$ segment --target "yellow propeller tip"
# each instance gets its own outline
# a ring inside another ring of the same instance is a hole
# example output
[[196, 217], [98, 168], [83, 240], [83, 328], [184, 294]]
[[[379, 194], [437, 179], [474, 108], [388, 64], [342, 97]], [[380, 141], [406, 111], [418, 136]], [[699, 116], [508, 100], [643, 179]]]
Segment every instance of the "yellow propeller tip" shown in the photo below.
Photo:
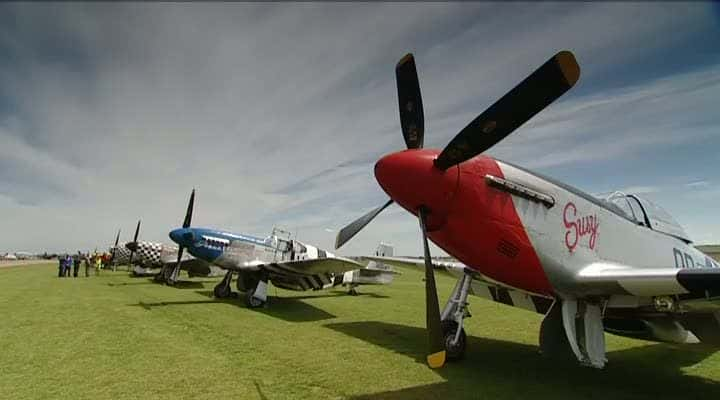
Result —
[[427, 361], [428, 365], [432, 368], [438, 368], [442, 367], [445, 363], [446, 359], [446, 351], [444, 350], [439, 352], [438, 352], [427, 356]]
[[580, 74], [580, 68], [572, 52], [565, 50], [557, 53], [555, 57], [558, 65], [567, 83], [571, 87], [578, 81]]
[[397, 68], [401, 67], [403, 65], [409, 61], [414, 59], [414, 57], [412, 53], [408, 53], [399, 60], [396, 67]]

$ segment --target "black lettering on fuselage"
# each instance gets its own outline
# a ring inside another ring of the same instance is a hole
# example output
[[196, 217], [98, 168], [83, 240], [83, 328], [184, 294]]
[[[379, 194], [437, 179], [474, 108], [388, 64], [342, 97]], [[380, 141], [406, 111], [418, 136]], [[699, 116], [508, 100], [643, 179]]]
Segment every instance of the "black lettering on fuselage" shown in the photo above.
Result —
[[685, 263], [684, 259], [683, 254], [681, 251], [676, 248], [673, 248], [673, 252], [675, 263], [676, 268], [685, 268]]
[[688, 268], [695, 268], [695, 264], [693, 259], [689, 254], [685, 253], [684, 252], [686, 264], [687, 269]]

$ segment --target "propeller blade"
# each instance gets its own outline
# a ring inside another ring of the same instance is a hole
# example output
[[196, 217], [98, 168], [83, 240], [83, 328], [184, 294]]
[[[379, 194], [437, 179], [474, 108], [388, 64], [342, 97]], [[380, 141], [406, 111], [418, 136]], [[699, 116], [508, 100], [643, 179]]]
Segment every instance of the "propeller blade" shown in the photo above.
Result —
[[424, 136], [424, 117], [423, 106], [417, 73], [415, 62], [412, 54], [408, 52], [398, 63], [396, 67], [396, 79], [398, 94], [400, 120], [404, 139], [408, 149], [414, 149], [423, 148]]
[[138, 220], [133, 240], [133, 247], [129, 249], [131, 250], [131, 251], [129, 259], [129, 265], [132, 265], [133, 260], [135, 252], [137, 248], [137, 241], [140, 229], [141, 221], [142, 220]]
[[117, 234], [115, 242], [111, 252], [111, 261], [114, 261], [115, 254], [119, 243], [119, 238], [121, 230], [119, 229]]
[[443, 335], [441, 325], [441, 319], [435, 281], [434, 274], [427, 236], [426, 225], [426, 209], [422, 206], [418, 211], [420, 226], [422, 232], [424, 249], [425, 273], [426, 309], [426, 325], [429, 337], [429, 354], [427, 358], [428, 365], [432, 368], [438, 368], [444, 365], [446, 357], [446, 353], [443, 341]]
[[195, 193], [195, 189], [193, 189], [191, 193], [190, 199], [188, 205], [185, 218], [182, 227], [186, 228], [190, 227], [191, 223], [194, 204]]
[[141, 221], [142, 220], [138, 220], [137, 227], [136, 225], [136, 230], [134, 236], [133, 242], [137, 242], [138, 237], [140, 229]]
[[568, 51], [561, 51], [547, 61], [530, 75], [471, 122], [451, 140], [435, 161], [435, 166], [444, 171], [485, 151], [497, 143], [554, 101], [571, 88], [578, 80], [580, 73], [580, 69], [573, 54]]
[[338, 249], [348, 241], [381, 212], [391, 204], [394, 202], [391, 198], [383, 205], [374, 209], [352, 222], [341, 229], [338, 233], [336, 237], [335, 249]]

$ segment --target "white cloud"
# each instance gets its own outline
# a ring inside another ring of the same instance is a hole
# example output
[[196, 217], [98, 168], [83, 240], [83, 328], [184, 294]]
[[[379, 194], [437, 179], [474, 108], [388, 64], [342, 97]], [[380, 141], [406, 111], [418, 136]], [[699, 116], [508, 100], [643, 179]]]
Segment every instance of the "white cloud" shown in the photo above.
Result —
[[[19, 21], [15, 29], [3, 28], [0, 46], [16, 56], [0, 68], [1, 207], [3, 221], [14, 227], [0, 233], [0, 243], [9, 250], [88, 248], [109, 243], [117, 226], [130, 234], [138, 217], [143, 217], [143, 238], [167, 241], [167, 232], [181, 222], [190, 188], [199, 189], [194, 224], [223, 227], [260, 235], [269, 232], [274, 223], [299, 230], [301, 239], [331, 247], [335, 230], [387, 198], [373, 179], [372, 165], [379, 156], [402, 147], [397, 114], [393, 66], [404, 52], [416, 51], [426, 110], [427, 145], [443, 146], [461, 127], [556, 50], [573, 49], [584, 69], [578, 92], [621, 63], [641, 63], [643, 55], [684, 40], [712, 22], [704, 4], [554, 4], [536, 3], [340, 4], [156, 4], [29, 4], [4, 6], [2, 11]], [[529, 166], [574, 165], [587, 159], [604, 160], [660, 143], [685, 141], [676, 129], [697, 115], [708, 112], [718, 94], [717, 71], [708, 70], [588, 95], [571, 94], [492, 151]], [[421, 245], [416, 220], [398, 207], [391, 207], [345, 248], [346, 254], [370, 251], [380, 239], [394, 243], [398, 254], [418, 253]], [[690, 127], [682, 133], [698, 139], [716, 132], [717, 120], [708, 120], [706, 125]]]

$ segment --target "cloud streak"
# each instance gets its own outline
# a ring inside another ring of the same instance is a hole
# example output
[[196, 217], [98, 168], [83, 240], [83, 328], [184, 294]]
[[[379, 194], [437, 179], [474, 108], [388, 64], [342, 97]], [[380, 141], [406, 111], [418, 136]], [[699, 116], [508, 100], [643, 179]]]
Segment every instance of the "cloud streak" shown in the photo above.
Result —
[[[26, 250], [92, 248], [109, 243], [117, 226], [130, 233], [136, 218], [143, 217], [143, 238], [167, 241], [167, 231], [181, 222], [190, 188], [199, 189], [194, 223], [266, 235], [275, 223], [300, 230], [300, 239], [331, 247], [335, 230], [387, 198], [373, 178], [372, 167], [377, 157], [403, 147], [398, 120], [393, 67], [398, 58], [410, 50], [416, 54], [426, 110], [426, 145], [441, 148], [471, 119], [560, 48], [573, 49], [582, 65], [583, 75], [577, 88], [491, 152], [496, 155], [547, 172], [591, 191], [608, 185], [604, 181], [585, 187], [580, 172], [588, 168], [611, 172], [621, 160], [689, 146], [681, 159], [717, 157], [708, 154], [719, 121], [711, 109], [718, 94], [718, 64], [704, 56], [695, 68], [656, 67], [658, 58], [671, 54], [691, 60], [700, 43], [696, 40], [714, 29], [716, 22], [707, 4], [556, 3], [312, 4], [6, 4], [0, 5], [0, 53], [7, 62], [0, 67], [0, 218], [14, 229], [0, 231], [2, 247]], [[395, 243], [398, 255], [420, 252], [416, 220], [394, 206], [347, 245], [347, 254], [370, 251], [380, 239]], [[650, 171], [617, 181], [618, 186], [655, 186], [663, 178]], [[687, 227], [690, 232], [709, 232], [708, 221]], [[695, 180], [713, 178], [699, 165]]]

